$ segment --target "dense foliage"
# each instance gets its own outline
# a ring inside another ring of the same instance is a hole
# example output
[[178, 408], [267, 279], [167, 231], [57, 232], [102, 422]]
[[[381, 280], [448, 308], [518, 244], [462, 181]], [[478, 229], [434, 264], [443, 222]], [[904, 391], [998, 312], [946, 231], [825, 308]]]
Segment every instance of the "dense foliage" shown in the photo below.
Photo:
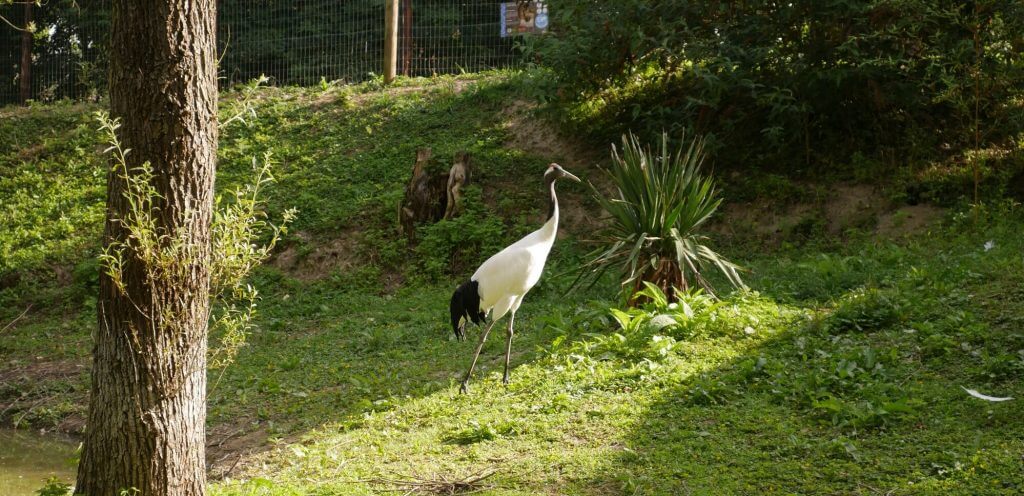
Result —
[[64, 97], [91, 99], [105, 92], [107, 60], [107, 36], [110, 27], [109, 8], [106, 1], [51, 0], [31, 7], [32, 23], [25, 23], [25, 2], [4, 0], [0, 4], [0, 16], [12, 24], [7, 24], [0, 20], [0, 104], [15, 102], [18, 97], [23, 32], [16, 30], [31, 24], [34, 31], [31, 51], [33, 99], [50, 100]]
[[973, 142], [974, 111], [977, 107], [982, 143], [999, 142], [1024, 129], [1021, 95], [1024, 78], [1024, 3], [1014, 0], [983, 0], [973, 3], [916, 0], [768, 1], [647, 1], [553, 0], [551, 8], [557, 35], [534, 39], [530, 47], [536, 60], [552, 69], [558, 86], [553, 93], [571, 108], [576, 119], [606, 141], [626, 127], [650, 137], [664, 130], [675, 132], [684, 127], [709, 135], [710, 143], [728, 163], [773, 165], [790, 169], [846, 161], [856, 152], [875, 160], [897, 161]]

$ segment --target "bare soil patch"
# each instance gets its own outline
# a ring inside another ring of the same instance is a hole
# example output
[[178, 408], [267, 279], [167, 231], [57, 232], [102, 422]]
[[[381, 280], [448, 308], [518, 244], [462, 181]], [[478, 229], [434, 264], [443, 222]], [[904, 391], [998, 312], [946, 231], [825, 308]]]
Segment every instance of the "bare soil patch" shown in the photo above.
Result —
[[726, 203], [719, 212], [718, 220], [711, 226], [712, 231], [729, 236], [752, 237], [775, 243], [797, 236], [826, 232], [830, 235], [837, 236], [850, 229], [865, 230], [886, 238], [900, 237], [923, 231], [944, 213], [944, 209], [930, 205], [898, 206], [893, 204], [879, 191], [871, 186], [852, 184], [838, 184], [830, 187], [824, 196], [817, 201], [780, 205], [767, 201], [736, 203]]
[[545, 121], [536, 117], [533, 112], [537, 107], [536, 103], [520, 99], [513, 101], [500, 113], [509, 135], [506, 147], [546, 158], [557, 162], [571, 170], [589, 170], [603, 158], [607, 156], [607, 150], [603, 150], [599, 153], [583, 144], [564, 135]]
[[831, 234], [837, 234], [849, 228], [867, 227], [876, 219], [878, 215], [888, 207], [888, 201], [874, 188], [868, 185], [848, 184], [837, 184], [830, 189], [823, 205], [828, 225], [828, 229]]
[[268, 442], [269, 432], [265, 426], [248, 418], [244, 418], [232, 423], [218, 425], [208, 430], [207, 435], [206, 460], [208, 476], [213, 479], [222, 479], [230, 476], [242, 467], [252, 456], [270, 450], [271, 446]]
[[87, 365], [83, 363], [69, 360], [49, 361], [34, 362], [17, 365], [0, 371], [0, 384], [35, 383], [73, 377], [87, 370]]
[[64, 403], [70, 402], [76, 406], [71, 411], [63, 410], [62, 416], [50, 420], [55, 423], [44, 422], [44, 426], [65, 434], [79, 435], [83, 432], [85, 424], [84, 413], [88, 395], [79, 379], [88, 369], [88, 365], [83, 362], [68, 360], [44, 361], [24, 363], [11, 362], [10, 367], [0, 370], [0, 425], [16, 425], [27, 418], [32, 419], [39, 411], [46, 411]]
[[927, 204], [919, 204], [911, 206], [904, 206], [884, 214], [880, 217], [876, 231], [880, 236], [889, 238], [906, 236], [924, 231], [929, 226], [944, 215], [945, 209]]
[[[365, 263], [359, 249], [362, 239], [361, 233], [355, 229], [349, 229], [344, 231], [337, 237], [321, 241], [314, 240], [313, 236], [307, 233], [296, 233], [303, 244], [290, 246], [283, 250], [272, 258], [269, 264], [303, 281], [313, 281], [321, 279], [336, 271], [344, 271]], [[311, 247], [308, 252], [303, 253], [303, 247], [307, 242]]]

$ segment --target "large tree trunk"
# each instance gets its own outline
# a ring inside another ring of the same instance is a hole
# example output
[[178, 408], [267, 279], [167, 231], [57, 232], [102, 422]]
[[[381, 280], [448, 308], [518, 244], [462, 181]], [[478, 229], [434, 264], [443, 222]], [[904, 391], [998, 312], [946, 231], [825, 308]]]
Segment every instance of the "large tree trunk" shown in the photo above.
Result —
[[75, 493], [97, 496], [117, 495], [121, 489], [137, 488], [145, 496], [204, 495], [206, 353], [209, 295], [210, 230], [217, 141], [216, 101], [215, 0], [113, 0], [110, 95], [112, 115], [122, 121], [119, 136], [124, 147], [132, 150], [128, 157], [129, 169], [149, 161], [153, 172], [152, 183], [158, 196], [153, 205], [159, 233], [185, 240], [175, 251], [179, 265], [175, 277], [166, 277], [164, 269], [150, 266], [140, 258], [119, 219], [129, 218], [124, 181], [116, 172], [108, 175], [107, 219], [103, 245], [125, 243], [122, 292], [107, 273], [101, 275], [88, 422]]
[[32, 97], [31, 84], [32, 78], [31, 74], [33, 35], [28, 29], [33, 20], [33, 3], [27, 1], [24, 5], [24, 21], [23, 26], [26, 31], [22, 31], [21, 62], [19, 78], [19, 91], [20, 102], [24, 103]]

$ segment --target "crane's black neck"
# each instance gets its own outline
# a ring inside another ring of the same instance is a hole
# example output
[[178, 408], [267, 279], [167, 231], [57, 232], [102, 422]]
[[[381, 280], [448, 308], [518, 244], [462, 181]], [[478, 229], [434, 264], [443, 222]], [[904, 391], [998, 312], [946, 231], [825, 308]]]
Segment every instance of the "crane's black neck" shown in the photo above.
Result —
[[557, 196], [555, 190], [555, 183], [557, 179], [557, 174], [545, 174], [545, 181], [550, 193], [548, 216], [548, 220], [557, 216], [558, 210]]

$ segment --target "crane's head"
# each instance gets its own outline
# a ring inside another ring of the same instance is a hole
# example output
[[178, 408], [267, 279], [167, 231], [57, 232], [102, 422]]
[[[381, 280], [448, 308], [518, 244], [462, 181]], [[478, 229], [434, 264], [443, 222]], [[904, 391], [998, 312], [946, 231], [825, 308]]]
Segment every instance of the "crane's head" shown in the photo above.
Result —
[[550, 163], [545, 173], [545, 178], [547, 182], [552, 182], [558, 179], [565, 178], [570, 179], [576, 182], [582, 182], [579, 178], [565, 170], [557, 163]]

